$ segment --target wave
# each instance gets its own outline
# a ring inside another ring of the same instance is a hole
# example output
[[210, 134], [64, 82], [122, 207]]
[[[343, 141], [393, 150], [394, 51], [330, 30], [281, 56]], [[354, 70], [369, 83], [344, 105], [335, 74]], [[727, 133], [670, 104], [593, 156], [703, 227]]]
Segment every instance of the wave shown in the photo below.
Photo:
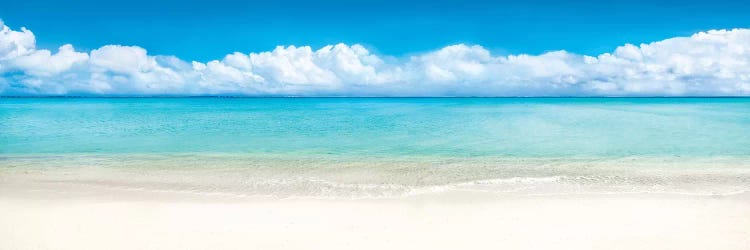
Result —
[[379, 159], [293, 159], [281, 157], [194, 155], [190, 156], [140, 155], [59, 156], [57, 157], [6, 157], [0, 160], [0, 185], [31, 183], [41, 185], [83, 185], [89, 187], [150, 192], [168, 192], [235, 197], [258, 196], [283, 198], [296, 197], [377, 198], [420, 195], [445, 192], [465, 191], [504, 194], [529, 195], [575, 194], [617, 194], [650, 193], [700, 195], [732, 195], [748, 192], [750, 185], [750, 158], [700, 158], [694, 159], [674, 158], [578, 159], [509, 158]]

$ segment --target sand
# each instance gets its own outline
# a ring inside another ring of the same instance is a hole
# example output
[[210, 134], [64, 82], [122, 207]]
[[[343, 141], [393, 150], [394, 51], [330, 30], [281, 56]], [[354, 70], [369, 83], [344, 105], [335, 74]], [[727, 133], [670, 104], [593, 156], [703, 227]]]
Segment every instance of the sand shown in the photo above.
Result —
[[680, 249], [750, 249], [750, 200], [746, 194], [719, 196], [664, 195], [654, 194], [564, 195], [508, 195], [474, 192], [445, 192], [401, 197], [356, 199], [229, 197], [207, 193], [156, 192], [148, 190], [128, 189], [119, 190], [78, 186], [57, 187], [54, 191], [36, 186], [17, 184], [0, 186], [0, 249], [361, 249]]

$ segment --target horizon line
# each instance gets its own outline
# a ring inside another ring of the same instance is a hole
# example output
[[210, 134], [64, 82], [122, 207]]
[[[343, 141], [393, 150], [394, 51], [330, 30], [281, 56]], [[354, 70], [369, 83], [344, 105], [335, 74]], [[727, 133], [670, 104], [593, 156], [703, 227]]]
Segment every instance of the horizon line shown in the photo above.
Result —
[[45, 98], [56, 99], [64, 99], [68, 98], [73, 99], [115, 99], [120, 98], [125, 99], [129, 98], [136, 99], [141, 98], [145, 99], [154, 98], [172, 98], [176, 99], [185, 98], [216, 98], [239, 99], [292, 99], [296, 98], [305, 99], [345, 99], [349, 98], [356, 99], [416, 99], [420, 98], [427, 99], [521, 99], [544, 98], [552, 99], [559, 98], [582, 98], [624, 99], [647, 98], [682, 99], [701, 98], [730, 99], [739, 99], [750, 98], [750, 96], [255, 96], [233, 95], [161, 95], [142, 95], [126, 96], [76, 95], [44, 95], [40, 96], [30, 95], [26, 96], [22, 95], [10, 96], [4, 96], [0, 95], [0, 99], [4, 98], [15, 99], [40, 99]]

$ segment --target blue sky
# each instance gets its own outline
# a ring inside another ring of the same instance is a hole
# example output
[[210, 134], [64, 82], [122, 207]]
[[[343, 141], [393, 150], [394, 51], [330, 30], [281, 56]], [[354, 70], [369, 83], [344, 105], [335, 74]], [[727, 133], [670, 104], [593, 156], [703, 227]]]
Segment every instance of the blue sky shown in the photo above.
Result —
[[54, 49], [69, 42], [85, 52], [109, 44], [137, 45], [148, 49], [150, 54], [175, 55], [186, 60], [208, 61], [235, 51], [249, 52], [271, 50], [277, 45], [310, 45], [315, 48], [336, 43], [361, 44], [377, 53], [396, 56], [433, 50], [456, 43], [479, 44], [495, 53], [537, 53], [563, 49], [574, 53], [594, 55], [610, 51], [623, 44], [649, 42], [711, 29], [750, 27], [750, 2], [718, 0], [708, 1], [592, 1], [588, 0], [568, 1], [535, 0], [527, 1], [409, 1], [405, 0], [303, 1], [291, 0], [269, 1], [241, 1], [225, 0], [203, 1], [188, 0], [178, 1], [106, 1], [84, 0], [57, 1], [43, 0], [4, 1], [1, 5], [0, 16], [11, 28], [26, 27], [35, 32], [38, 48]]
[[56, 1], [42, 0], [0, 2], [0, 96], [72, 95], [131, 96], [239, 95], [244, 96], [750, 96], [750, 7], [750, 3], [723, 0], [667, 2], [663, 1], [445, 1], [369, 0], [347, 1], [197, 1], [193, 0], [100, 2], [85, 0]]

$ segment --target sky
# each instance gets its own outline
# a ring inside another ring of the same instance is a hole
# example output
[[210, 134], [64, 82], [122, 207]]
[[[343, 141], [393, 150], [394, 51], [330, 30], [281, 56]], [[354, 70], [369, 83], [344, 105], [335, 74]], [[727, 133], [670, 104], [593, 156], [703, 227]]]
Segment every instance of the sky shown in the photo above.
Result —
[[515, 1], [373, 0], [338, 0], [308, 1], [290, 0], [258, 1], [216, 0], [212, 1], [180, 0], [160, 1], [26, 0], [22, 1], [3, 1], [0, 16], [7, 23], [16, 27], [25, 26], [38, 34], [38, 47], [52, 49], [69, 43], [88, 50], [111, 44], [136, 45], [146, 48], [153, 54], [174, 55], [187, 60], [212, 60], [235, 51], [268, 51], [279, 45], [307, 45], [318, 47], [336, 43], [363, 44], [384, 54], [395, 55], [423, 52], [458, 43], [478, 44], [501, 53], [527, 53], [536, 54], [548, 51], [563, 50], [583, 54], [601, 54], [626, 43], [643, 43], [713, 29], [750, 27], [750, 3], [733, 0], [692, 1], [590, 0], [564, 1], [540, 0]]
[[542, 0], [520, 1], [410, 1], [406, 0], [266, 1], [153, 1], [26, 0], [0, 2], [1, 33], [0, 38], [0, 95], [210, 95], [461, 96], [620, 96], [660, 95], [673, 96], [713, 95], [746, 95], [750, 94], [749, 54], [750, 3], [723, 0], [703, 1], [558, 1]]

